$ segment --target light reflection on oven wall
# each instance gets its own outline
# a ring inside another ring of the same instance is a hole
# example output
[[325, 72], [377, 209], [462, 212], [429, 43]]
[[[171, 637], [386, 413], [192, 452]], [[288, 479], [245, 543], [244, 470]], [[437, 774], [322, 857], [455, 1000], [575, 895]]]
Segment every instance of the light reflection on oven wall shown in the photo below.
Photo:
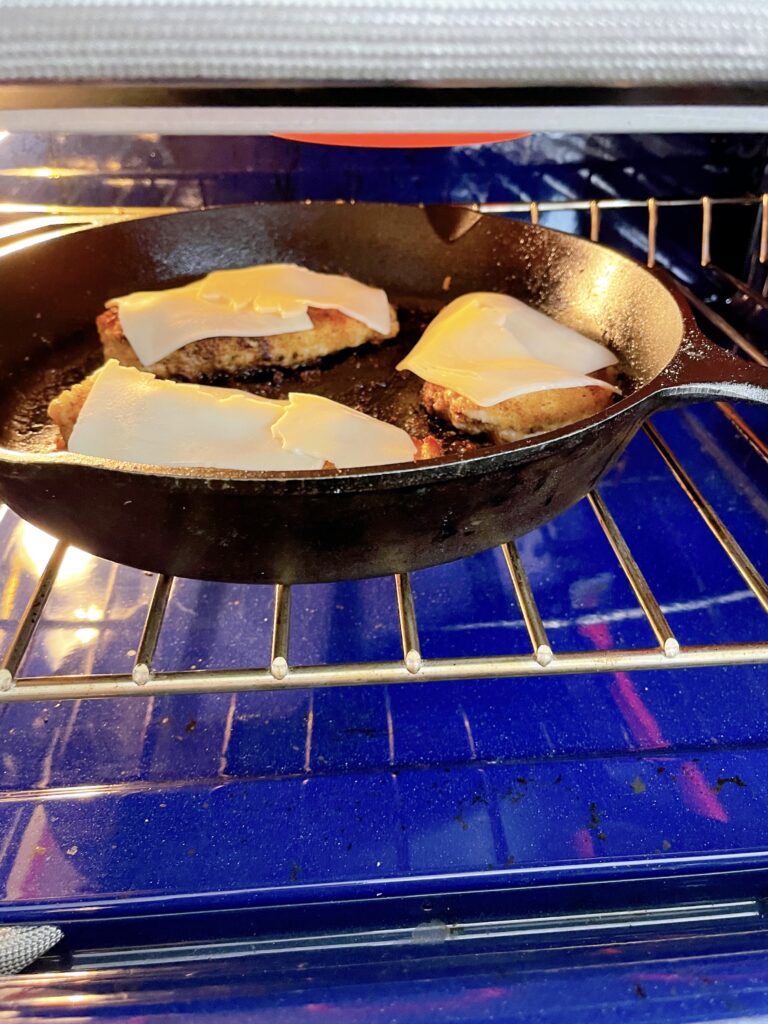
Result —
[[[77, 548], [69, 547], [65, 555], [28, 656], [21, 668], [22, 674], [29, 675], [103, 671], [96, 662], [111, 655], [110, 665], [114, 665], [114, 651], [119, 647], [122, 661], [135, 646], [138, 627], [135, 620], [143, 614], [152, 581], [145, 574], [106, 562]], [[31, 593], [30, 588], [44, 570], [56, 543], [54, 538], [29, 523], [17, 521], [12, 525], [6, 558], [5, 581], [0, 600], [3, 621], [16, 621]]]
[[[94, 643], [99, 638], [99, 630], [94, 626], [83, 626], [74, 630], [65, 625], [59, 628], [47, 628], [42, 638], [47, 660], [53, 671], [57, 671], [78, 648]], [[38, 577], [43, 572], [56, 544], [55, 538], [27, 522], [21, 522], [18, 538], [18, 548], [26, 568]], [[57, 575], [57, 585], [59, 589], [86, 579], [96, 559], [80, 549], [69, 547]], [[78, 601], [65, 617], [76, 623], [94, 623], [103, 621], [105, 610], [103, 605], [92, 600], [86, 603]]]
[[[29, 523], [23, 521], [20, 525], [18, 543], [23, 558], [27, 563], [26, 567], [37, 577], [41, 575], [56, 545], [55, 538]], [[63, 584], [84, 578], [95, 561], [95, 557], [73, 547], [69, 547], [57, 575], [57, 583]]]

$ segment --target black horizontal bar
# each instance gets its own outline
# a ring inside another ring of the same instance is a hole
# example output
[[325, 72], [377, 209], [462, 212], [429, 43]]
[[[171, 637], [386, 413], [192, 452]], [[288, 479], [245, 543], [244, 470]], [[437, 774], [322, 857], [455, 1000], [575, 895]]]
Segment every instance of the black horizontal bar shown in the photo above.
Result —
[[258, 83], [184, 82], [152, 83], [94, 81], [73, 84], [0, 82], [0, 110], [132, 107], [353, 107], [498, 107], [665, 106], [758, 106], [768, 104], [768, 82], [727, 85], [702, 84], [637, 86], [627, 85], [574, 86], [566, 84], [545, 87], [523, 85], [512, 81], [505, 83], [459, 82], [389, 83], [361, 82], [339, 83], [285, 82], [266, 81]]

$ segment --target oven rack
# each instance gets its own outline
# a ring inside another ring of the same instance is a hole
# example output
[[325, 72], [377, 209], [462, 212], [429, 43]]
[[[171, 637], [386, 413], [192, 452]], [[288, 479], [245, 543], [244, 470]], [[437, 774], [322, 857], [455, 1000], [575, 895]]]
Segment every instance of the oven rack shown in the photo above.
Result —
[[[659, 644], [650, 648], [619, 648], [594, 651], [559, 650], [551, 644], [517, 546], [511, 541], [501, 548], [529, 639], [531, 653], [425, 659], [421, 652], [418, 620], [408, 574], [393, 577], [393, 615], [397, 616], [402, 647], [401, 660], [292, 666], [290, 659], [291, 587], [280, 583], [275, 586], [271, 646], [263, 665], [224, 670], [154, 671], [153, 660], [173, 584], [173, 577], [157, 575], [131, 673], [25, 676], [20, 670], [67, 550], [66, 542], [58, 542], [37, 582], [8, 647], [0, 659], [0, 702], [275, 690], [487, 678], [504, 678], [768, 663], [768, 642], [687, 645], [672, 631], [659, 602], [640, 569], [626, 539], [598, 491], [591, 492], [586, 499]], [[748, 283], [716, 266], [711, 259], [713, 208], [734, 205], [754, 208], [759, 239], [757, 257], [760, 264], [768, 264], [768, 195], [718, 199], [610, 199], [478, 204], [481, 212], [527, 214], [535, 224], [544, 211], [586, 211], [589, 237], [598, 241], [603, 210], [645, 209], [647, 220], [647, 266], [655, 267], [659, 208], [692, 206], [700, 211], [700, 237], [696, 238], [701, 264], [757, 306], [768, 309], [768, 299]], [[170, 208], [82, 208], [0, 204], [0, 256], [69, 232], [131, 218], [175, 212]], [[768, 585], [654, 424], [648, 423], [643, 429], [665, 465], [759, 603], [768, 614]], [[768, 366], [768, 359], [748, 338], [677, 279], [676, 283], [702, 318], [730, 339], [746, 357]], [[717, 408], [761, 457], [768, 461], [768, 445], [727, 402], [717, 402]]]

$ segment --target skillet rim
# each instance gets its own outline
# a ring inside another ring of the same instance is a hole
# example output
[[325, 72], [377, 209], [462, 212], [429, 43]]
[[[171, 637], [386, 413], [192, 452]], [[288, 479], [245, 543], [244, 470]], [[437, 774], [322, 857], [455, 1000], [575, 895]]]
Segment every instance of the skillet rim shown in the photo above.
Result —
[[[649, 268], [637, 259], [601, 243], [539, 224], [507, 220], [497, 215], [475, 211], [470, 207], [457, 204], [452, 209], [472, 211], [477, 216], [472, 226], [483, 221], [521, 224], [534, 234], [562, 236], [577, 245], [609, 252], [615, 258], [635, 266], [653, 278], [675, 302], [680, 318], [680, 336], [674, 353], [657, 374], [646, 383], [593, 416], [562, 427], [507, 444], [488, 446], [466, 457], [448, 455], [422, 461], [340, 469], [265, 471], [245, 471], [199, 467], [166, 467], [133, 463], [64, 451], [46, 452], [27, 452], [0, 446], [0, 463], [44, 468], [69, 467], [139, 477], [149, 477], [170, 481], [195, 481], [206, 487], [218, 485], [223, 489], [239, 485], [269, 485], [271, 489], [304, 489], [311, 483], [319, 490], [353, 490], [356, 482], [365, 483], [374, 480], [390, 487], [417, 482], [413, 477], [418, 472], [418, 479], [441, 476], [448, 467], [460, 468], [461, 475], [473, 475], [493, 466], [494, 470], [536, 455], [557, 442], [595, 431], [615, 418], [642, 405], [674, 384], [672, 380], [665, 381], [674, 365], [680, 362], [683, 344], [690, 338], [701, 345], [709, 344], [699, 329], [689, 303], [678, 289], [671, 285], [657, 268]], [[171, 218], [202, 215], [222, 210], [273, 208], [287, 205], [285, 201], [231, 204], [160, 214], [88, 228], [76, 235], [99, 231], [108, 231]], [[327, 208], [350, 204], [360, 208], [427, 210], [431, 206], [444, 207], [448, 204], [346, 203], [300, 200], [289, 204]], [[56, 244], [61, 238], [52, 238], [37, 244], [44, 245]]]

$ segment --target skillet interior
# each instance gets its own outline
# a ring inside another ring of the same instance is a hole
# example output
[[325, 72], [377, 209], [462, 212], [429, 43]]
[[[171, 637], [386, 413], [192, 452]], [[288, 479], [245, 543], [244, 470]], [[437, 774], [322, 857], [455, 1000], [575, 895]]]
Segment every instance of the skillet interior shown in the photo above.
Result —
[[[61, 240], [13, 257], [16, 280], [2, 285], [16, 300], [9, 310], [3, 309], [0, 403], [0, 445], [27, 453], [52, 451], [56, 435], [45, 411], [50, 398], [101, 364], [101, 353], [93, 322], [105, 299], [131, 290], [172, 286], [216, 267], [271, 261], [295, 261], [319, 270], [347, 273], [385, 288], [401, 311], [401, 333], [393, 342], [340, 354], [303, 371], [254, 372], [234, 381], [213, 381], [278, 398], [291, 390], [317, 392], [399, 425], [418, 437], [431, 432], [441, 437], [447, 455], [464, 459], [492, 446], [488, 440], [468, 438], [427, 417], [419, 401], [420, 380], [394, 370], [398, 360], [414, 345], [428, 320], [444, 303], [469, 290], [507, 291], [548, 312], [593, 338], [609, 343], [622, 356], [623, 390], [626, 395], [654, 377], [672, 357], [682, 336], [682, 323], [675, 302], [659, 282], [624, 257], [578, 239], [516, 222], [464, 213], [431, 211], [400, 207], [285, 204], [221, 209], [121, 224]], [[470, 229], [450, 242], [458, 227]]]

